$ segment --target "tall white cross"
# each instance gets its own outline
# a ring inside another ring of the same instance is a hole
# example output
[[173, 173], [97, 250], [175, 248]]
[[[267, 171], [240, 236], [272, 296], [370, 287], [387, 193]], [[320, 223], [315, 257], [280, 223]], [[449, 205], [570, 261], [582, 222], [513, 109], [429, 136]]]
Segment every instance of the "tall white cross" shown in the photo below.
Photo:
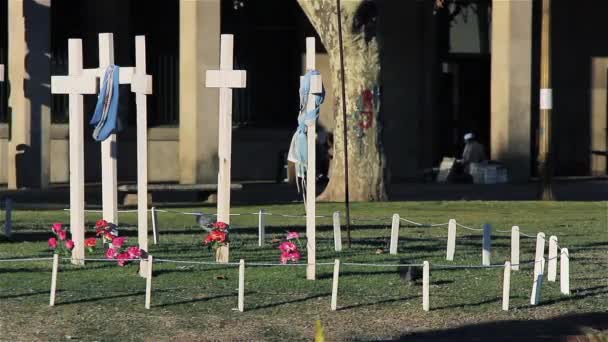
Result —
[[[232, 135], [232, 88], [246, 88], [246, 71], [242, 70], [233, 70], [233, 35], [222, 34], [220, 44], [220, 70], [208, 70], [206, 74], [206, 87], [213, 88], [220, 88], [219, 100], [219, 144], [218, 149], [219, 163], [218, 186], [217, 216], [217, 220], [229, 224], [230, 220], [231, 153]], [[228, 249], [226, 248], [223, 260], [217, 261], [228, 262]]]
[[[146, 74], [146, 45], [145, 36], [136, 36], [135, 40], [136, 50], [136, 63], [131, 82], [131, 91], [136, 94], [137, 128], [137, 182], [138, 186], [137, 191], [138, 213], [138, 240], [139, 248], [147, 252], [148, 250], [148, 195], [147, 158], [148, 154], [147, 149], [147, 99], [146, 95], [152, 94], [152, 76]], [[140, 275], [144, 278], [147, 274], [148, 264], [147, 259], [142, 259], [140, 263]]]
[[[101, 157], [102, 179], [102, 195], [103, 219], [114, 224], [118, 224], [117, 201], [117, 143], [116, 134], [111, 134], [107, 139], [101, 142]], [[103, 84], [106, 70], [110, 65], [114, 64], [114, 42], [112, 33], [99, 33], [99, 67], [97, 68], [84, 70], [85, 74], [92, 75], [100, 79], [100, 84]], [[121, 67], [119, 74], [119, 84], [130, 84], [133, 73], [133, 68], [129, 67]]]
[[[306, 191], [306, 225], [307, 247], [307, 279], [312, 280], [316, 279], [316, 120], [311, 120], [306, 122], [307, 128], [308, 163], [307, 168]], [[314, 110], [315, 106], [315, 94], [322, 93], [322, 79], [321, 75], [312, 75], [310, 79], [310, 84], [309, 93], [307, 101], [306, 112]], [[315, 37], [308, 37], [306, 40], [306, 71], [316, 70], [315, 59], [316, 54], [315, 41]], [[303, 83], [303, 77], [301, 77], [299, 82]]]
[[69, 94], [69, 147], [70, 169], [70, 229], [75, 246], [72, 252], [72, 264], [84, 264], [85, 251], [84, 240], [85, 221], [84, 216], [84, 156], [83, 119], [83, 94], [95, 94], [97, 90], [96, 77], [83, 73], [82, 39], [68, 39], [68, 76], [51, 76], [51, 94]]

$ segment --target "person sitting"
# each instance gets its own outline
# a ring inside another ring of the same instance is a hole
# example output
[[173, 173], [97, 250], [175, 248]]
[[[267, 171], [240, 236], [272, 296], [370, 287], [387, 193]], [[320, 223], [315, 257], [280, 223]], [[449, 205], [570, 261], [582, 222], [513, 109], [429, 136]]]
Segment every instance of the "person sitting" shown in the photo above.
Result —
[[460, 161], [463, 165], [466, 173], [469, 173], [470, 163], [479, 163], [487, 160], [483, 145], [477, 142], [473, 133], [467, 133], [464, 137], [465, 142], [465, 146], [463, 152], [461, 161]]
[[458, 159], [454, 164], [448, 177], [448, 181], [454, 183], [473, 183], [473, 178], [470, 172], [470, 167], [471, 163], [480, 163], [487, 160], [483, 145], [477, 142], [473, 133], [468, 133], [464, 136], [465, 146], [462, 155], [462, 159]]

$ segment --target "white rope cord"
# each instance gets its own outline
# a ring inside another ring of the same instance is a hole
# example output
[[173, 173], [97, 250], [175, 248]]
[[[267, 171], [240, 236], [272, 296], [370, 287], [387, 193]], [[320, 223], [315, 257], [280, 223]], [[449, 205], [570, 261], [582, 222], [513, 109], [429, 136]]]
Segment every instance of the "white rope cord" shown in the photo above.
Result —
[[[135, 213], [139, 211], [136, 209], [131, 209], [129, 210], [117, 210], [118, 213]], [[85, 209], [84, 212], [95, 213], [103, 213], [103, 210], [97, 210], [89, 209]], [[68, 208], [64, 208], [63, 211], [69, 211], [72, 209]], [[148, 209], [148, 211], [151, 211], [151, 209]]]
[[[520, 230], [519, 234], [522, 236], [530, 238], [536, 238], [536, 236], [529, 235], [525, 233]], [[503, 233], [510, 233], [513, 231], [509, 230], [496, 230], [496, 232]]]
[[0, 262], [19, 262], [38, 261], [46, 261], [53, 260], [53, 258], [51, 257], [41, 257], [39, 258], [28, 258], [10, 259], [0, 259]]
[[166, 263], [186, 264], [201, 265], [219, 265], [238, 266], [241, 264], [237, 262], [220, 263], [216, 262], [196, 261], [184, 261], [180, 260], [162, 259], [153, 259], [153, 262]]
[[[83, 259], [79, 258], [64, 257], [60, 258], [60, 260], [65, 262], [70, 261], [80, 261], [101, 262], [113, 262], [115, 263], [119, 261], [119, 259], [114, 259], [94, 258], [85, 258]], [[134, 261], [139, 261], [143, 260], [138, 258], [136, 259], [124, 259], [123, 261], [127, 262]]]
[[473, 231], [483, 231], [483, 228], [472, 228], [461, 224], [457, 222], [456, 225], [462, 228], [467, 229]]
[[355, 263], [343, 262], [345, 263], [341, 263], [341, 265], [352, 266], [356, 266], [375, 267], [423, 267], [423, 264], [384, 264], [364, 263]]
[[[298, 263], [285, 264], [279, 263], [258, 263], [254, 262], [248, 263], [250, 262], [245, 262], [246, 267], [247, 266], [254, 266], [267, 267], [276, 266], [283, 267], [287, 267], [292, 266], [290, 267], [299, 266], [309, 266], [308, 264]], [[332, 262], [330, 263], [328, 262], [324, 263], [316, 263], [313, 265], [322, 266], [328, 266], [332, 265], [333, 267], [334, 263]]]

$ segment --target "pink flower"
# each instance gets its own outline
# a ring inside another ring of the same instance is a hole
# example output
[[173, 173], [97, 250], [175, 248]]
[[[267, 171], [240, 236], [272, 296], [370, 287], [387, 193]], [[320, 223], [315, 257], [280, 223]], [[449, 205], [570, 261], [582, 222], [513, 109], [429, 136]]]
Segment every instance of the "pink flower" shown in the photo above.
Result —
[[58, 232], [62, 231], [62, 224], [60, 223], [54, 223], [52, 227], [52, 231], [55, 233], [60, 233]]
[[121, 248], [123, 244], [124, 244], [127, 239], [126, 237], [115, 237], [112, 241], [112, 246], [116, 248]]
[[96, 238], [94, 237], [90, 237], [92, 238], [85, 239], [85, 246], [89, 248], [92, 248], [96, 246], [97, 242]]
[[142, 253], [140, 248], [136, 246], [132, 246], [127, 249], [127, 253], [129, 257], [129, 258], [133, 259], [140, 258]]
[[72, 250], [74, 247], [74, 242], [72, 240], [68, 240], [65, 242], [65, 246], [68, 250]]
[[287, 240], [298, 239], [300, 238], [298, 237], [300, 237], [298, 232], [292, 231], [293, 232], [288, 232], [286, 238]]
[[123, 266], [128, 262], [130, 258], [128, 253], [126, 252], [122, 252], [124, 253], [120, 253], [117, 257], [118, 263], [118, 265], [122, 267]]
[[106, 252], [106, 258], [109, 259], [114, 259], [116, 258], [118, 254], [118, 250], [113, 248], [109, 248]]
[[53, 249], [57, 248], [57, 239], [54, 237], [53, 237], [49, 239], [48, 242], [49, 247], [51, 247]]
[[280, 244], [279, 248], [282, 252], [287, 253], [293, 252], [297, 250], [297, 246], [294, 243], [287, 241]]
[[226, 223], [219, 221], [212, 226], [215, 228], [220, 230], [224, 230], [228, 229], [228, 225]]
[[67, 232], [65, 230], [61, 230], [57, 233], [61, 241], [62, 239], [62, 241], [66, 240], [67, 236]]
[[295, 251], [293, 252], [283, 252], [280, 257], [280, 262], [283, 264], [285, 264], [290, 261], [294, 262], [294, 263], [300, 260], [301, 259], [301, 255], [299, 251]]

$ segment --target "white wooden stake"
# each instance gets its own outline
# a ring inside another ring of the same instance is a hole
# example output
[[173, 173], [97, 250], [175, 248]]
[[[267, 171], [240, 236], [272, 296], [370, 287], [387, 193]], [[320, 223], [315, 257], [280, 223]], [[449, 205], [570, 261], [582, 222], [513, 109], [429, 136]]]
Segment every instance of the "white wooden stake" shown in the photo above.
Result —
[[535, 264], [540, 264], [539, 269], [534, 271], [534, 278], [530, 304], [533, 305], [538, 305], [540, 301], [542, 289], [543, 275], [544, 277], [543, 271], [544, 267], [542, 266], [545, 262], [545, 258], [542, 256], [538, 263], [537, 261]]
[[7, 198], [5, 201], [5, 217], [4, 232], [6, 237], [11, 237], [12, 235], [12, 215], [13, 203], [11, 199]]
[[539, 261], [544, 257], [545, 239], [545, 235], [543, 232], [539, 232], [537, 235], [536, 245], [535, 258], [534, 270], [535, 274], [539, 273], [543, 273], [542, 272], [541, 268], [545, 265]]
[[[307, 279], [312, 280], [316, 279], [316, 120], [306, 121], [307, 129], [307, 135], [308, 157], [306, 187], [306, 223], [307, 245], [307, 256], [308, 260], [307, 273]], [[320, 74], [311, 78], [309, 94], [307, 102], [306, 111], [312, 111], [315, 107], [315, 94], [322, 93], [322, 80]], [[306, 37], [306, 72], [316, 69], [315, 61], [316, 53], [315, 37]]]
[[265, 209], [260, 209], [258, 215], [258, 246], [261, 247], [264, 245], [265, 237]]
[[[218, 183], [217, 220], [229, 224], [230, 222], [230, 197], [231, 175], [232, 128], [232, 88], [244, 88], [246, 85], [246, 71], [242, 70], [233, 70], [233, 35], [223, 34], [220, 39], [220, 70], [207, 70], [206, 75], [206, 87], [211, 88], [219, 88], [219, 139], [218, 150], [219, 164]], [[221, 251], [217, 255], [217, 262], [229, 262], [229, 246], [224, 247], [220, 247]]]
[[508, 261], [505, 263], [503, 281], [503, 293], [502, 310], [507, 311], [509, 310], [510, 284], [511, 267], [511, 263]]
[[81, 39], [68, 39], [68, 76], [52, 76], [51, 81], [51, 94], [69, 94], [69, 150], [70, 172], [70, 230], [75, 246], [72, 252], [72, 263], [83, 265], [85, 256], [84, 235], [85, 222], [84, 217], [84, 145], [83, 128], [84, 124], [83, 117], [83, 94], [95, 94], [97, 89], [96, 76], [83, 73], [82, 43]]
[[429, 311], [430, 307], [429, 298], [429, 293], [430, 271], [430, 265], [428, 261], [424, 261], [423, 264], [423, 310], [425, 311]]
[[[147, 95], [152, 93], [152, 77], [146, 74], [146, 43], [145, 36], [136, 36], [135, 41], [136, 59], [136, 63], [130, 90], [136, 95], [137, 141], [137, 192], [138, 214], [138, 240], [139, 248], [147, 252], [148, 248], [148, 155], [147, 145], [148, 143], [147, 134]], [[148, 264], [142, 260], [140, 263], [140, 276], [146, 277]]]
[[400, 229], [400, 218], [399, 214], [394, 214], [392, 218], [391, 236], [389, 252], [393, 255], [396, 255], [398, 251], [399, 227]]
[[551, 236], [549, 240], [548, 264], [548, 282], [555, 282], [556, 280], [557, 270], [558, 246], [558, 238], [555, 236]]
[[54, 253], [53, 257], [52, 274], [51, 283], [50, 296], [50, 300], [49, 304], [51, 307], [55, 305], [56, 291], [57, 282], [57, 278], [59, 259], [59, 255]]
[[159, 237], [158, 234], [158, 212], [157, 212], [155, 207], [152, 207], [151, 210], [152, 227], [153, 233], [153, 240], [155, 245], [158, 244]]
[[4, 82], [5, 66], [2, 64], [0, 64], [0, 82]]
[[[146, 309], [150, 309], [151, 301], [152, 281], [153, 259], [152, 255], [148, 255], [147, 262], [148, 263], [146, 278], [146, 288], [145, 307]], [[140, 261], [141, 262], [144, 260]]]
[[511, 264], [512, 262], [511, 268], [514, 272], [519, 270], [520, 256], [520, 231], [518, 226], [513, 226], [511, 233]]
[[569, 269], [569, 253], [567, 248], [562, 248], [560, 252], [560, 290], [562, 294], [566, 295], [570, 295], [569, 274], [570, 274]]
[[487, 266], [491, 265], [491, 233], [492, 229], [490, 224], [485, 224], [483, 227], [483, 239], [482, 243], [483, 247], [482, 252], [482, 265]]
[[238, 299], [238, 311], [243, 312], [244, 312], [244, 304], [245, 282], [245, 261], [244, 259], [240, 259], [239, 266], [239, 278]]
[[341, 252], [342, 250], [342, 239], [340, 221], [340, 213], [338, 212], [334, 212], [333, 217], [334, 242], [336, 252]]
[[[101, 142], [101, 157], [102, 179], [102, 195], [103, 219], [114, 224], [118, 224], [117, 185], [117, 143], [116, 134], [112, 134], [105, 140]], [[105, 70], [114, 63], [114, 54], [113, 33], [99, 33], [99, 69], [104, 71], [100, 78], [100, 85], [104, 82]]]
[[335, 259], [333, 275], [332, 289], [331, 306], [331, 311], [336, 311], [337, 309], [338, 286], [339, 282], [340, 262], [340, 260], [339, 259]]
[[454, 259], [455, 250], [456, 232], [457, 229], [456, 224], [456, 220], [452, 219], [450, 219], [448, 225], [448, 238], [447, 243], [446, 260], [451, 261], [455, 260]]

